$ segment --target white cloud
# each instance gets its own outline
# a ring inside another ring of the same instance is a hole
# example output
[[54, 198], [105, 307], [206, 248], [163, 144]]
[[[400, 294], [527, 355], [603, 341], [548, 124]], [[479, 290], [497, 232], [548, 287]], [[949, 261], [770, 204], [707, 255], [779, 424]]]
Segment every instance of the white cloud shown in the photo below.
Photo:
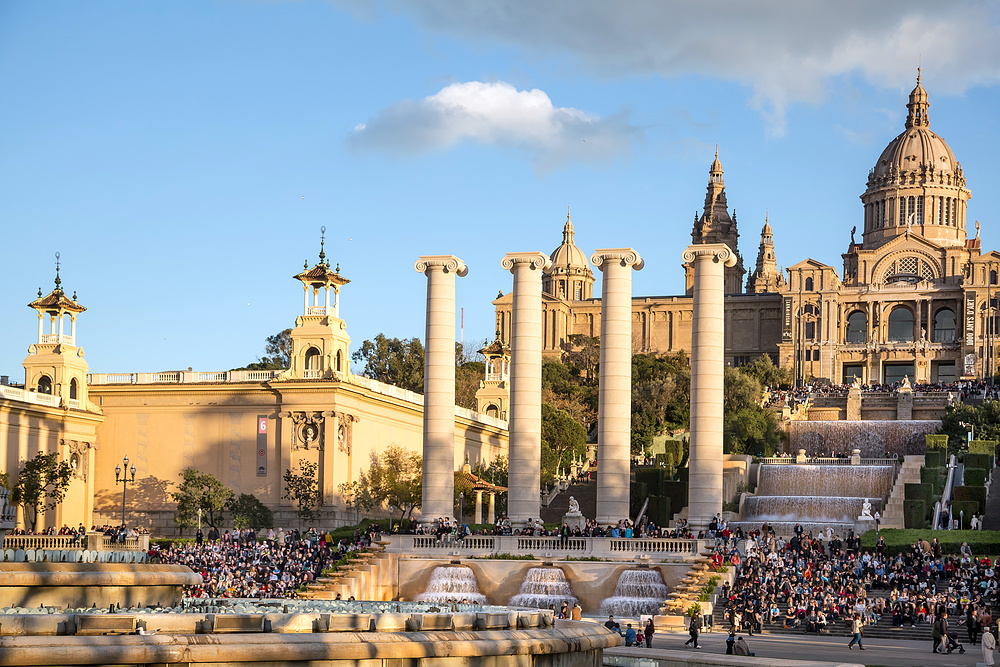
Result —
[[631, 137], [638, 135], [638, 129], [630, 125], [623, 114], [604, 118], [572, 107], [555, 107], [546, 93], [538, 89], [520, 90], [505, 82], [487, 83], [473, 82], [450, 84], [437, 93], [421, 100], [405, 100], [392, 105], [355, 127], [349, 141], [354, 148], [400, 155], [412, 155], [448, 148], [464, 140], [526, 153], [542, 172], [577, 162], [604, 162], [627, 153]]
[[418, 3], [388, 0], [391, 11], [413, 15], [431, 30], [455, 35], [474, 44], [486, 41], [514, 45], [536, 54], [571, 54], [605, 76], [659, 75], [664, 76], [704, 75], [739, 82], [752, 88], [750, 104], [768, 119], [774, 132], [783, 132], [785, 111], [790, 103], [822, 101], [830, 77], [858, 72], [877, 87], [911, 87], [917, 62], [922, 58], [926, 83], [934, 93], [960, 93], [975, 85], [1000, 83], [1000, 36], [994, 0], [878, 0], [725, 0], [634, 2], [623, 3], [604, 0], [549, 0], [540, 3], [521, 0], [423, 0]]

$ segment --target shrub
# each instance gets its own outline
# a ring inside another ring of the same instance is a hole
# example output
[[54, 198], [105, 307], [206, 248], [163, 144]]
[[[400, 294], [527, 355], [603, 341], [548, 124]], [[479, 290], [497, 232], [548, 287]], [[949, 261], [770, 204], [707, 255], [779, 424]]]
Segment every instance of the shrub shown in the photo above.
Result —
[[946, 451], [939, 449], [928, 449], [925, 455], [925, 467], [932, 468], [939, 468], [944, 466], [946, 462]]
[[993, 468], [994, 459], [992, 454], [970, 453], [965, 453], [962, 460], [966, 469], [971, 468], [980, 468], [989, 470]]
[[985, 511], [986, 489], [984, 486], [960, 486], [954, 488], [954, 501], [971, 501], [977, 503], [978, 508], [977, 513], [982, 515]]
[[670, 508], [672, 512], [677, 512], [688, 505], [688, 485], [687, 481], [664, 481], [662, 485], [661, 495], [669, 497], [670, 501]]
[[925, 438], [926, 446], [928, 450], [935, 449], [947, 450], [948, 440], [948, 436], [944, 434], [938, 434], [934, 435], [926, 435]]
[[968, 451], [972, 453], [983, 454], [987, 454], [991, 456], [995, 456], [997, 449], [998, 441], [994, 440], [972, 440], [969, 444]]
[[694, 602], [688, 609], [685, 613], [685, 615], [693, 618], [701, 614], [702, 608], [700, 604]]
[[664, 479], [664, 471], [659, 469], [644, 469], [635, 471], [635, 482], [632, 490], [635, 491], [635, 486], [641, 485], [645, 487], [645, 494], [650, 495], [662, 495], [661, 484]]
[[986, 469], [980, 468], [971, 468], [967, 467], [964, 471], [964, 482], [966, 486], [984, 486], [988, 472]]
[[647, 508], [647, 515], [652, 522], [659, 526], [668, 526], [672, 513], [672, 499], [668, 496], [649, 496], [649, 505]]
[[943, 468], [937, 467], [923, 467], [920, 469], [921, 483], [931, 484], [933, 495], [936, 496], [940, 495], [944, 483], [943, 474]]
[[916, 484], [906, 483], [904, 490], [904, 499], [915, 500], [922, 500], [926, 506], [932, 505], [932, 499], [933, 489], [931, 484], [927, 483]]
[[924, 528], [926, 524], [925, 520], [927, 512], [927, 506], [924, 500], [920, 499], [904, 499], [904, 525], [908, 528]]

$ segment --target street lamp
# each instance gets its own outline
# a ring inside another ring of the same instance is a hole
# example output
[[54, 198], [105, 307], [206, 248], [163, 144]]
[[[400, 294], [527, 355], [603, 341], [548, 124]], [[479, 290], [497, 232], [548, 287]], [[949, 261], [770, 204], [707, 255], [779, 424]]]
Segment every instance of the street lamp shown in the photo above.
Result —
[[460, 492], [459, 495], [460, 524], [460, 525], [464, 525], [464, 492]]
[[[126, 496], [127, 484], [135, 482], [136, 468], [133, 464], [129, 470], [129, 457], [126, 455], [123, 459], [123, 465], [117, 465], [115, 469], [116, 475], [116, 485], [120, 483], [123, 485], [122, 518], [122, 525], [125, 525], [125, 518]], [[123, 472], [123, 467], [124, 465], [124, 475]], [[129, 478], [129, 472], [131, 476]]]
[[959, 530], [964, 530], [964, 509], [960, 511], [960, 521]]
[[966, 422], [959, 422], [960, 425], [964, 427], [969, 429], [968, 440], [970, 442], [975, 439], [974, 436], [974, 425]]

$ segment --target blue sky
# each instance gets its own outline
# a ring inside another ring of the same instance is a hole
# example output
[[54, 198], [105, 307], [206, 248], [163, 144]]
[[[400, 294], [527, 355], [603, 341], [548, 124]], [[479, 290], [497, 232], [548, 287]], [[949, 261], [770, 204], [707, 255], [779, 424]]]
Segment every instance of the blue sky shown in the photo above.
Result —
[[708, 168], [718, 143], [731, 207], [737, 210], [744, 262], [752, 268], [765, 212], [769, 212], [779, 263], [787, 267], [809, 256], [840, 269], [852, 226], [862, 227], [859, 195], [882, 148], [901, 131], [918, 62], [930, 97], [931, 128], [950, 142], [973, 194], [967, 218], [981, 220], [984, 248], [997, 248], [998, 119], [1000, 70], [1000, 19], [997, 2], [723, 1], [697, 3], [531, 2], [458, 0], [415, 2], [18, 2], [0, 2], [0, 209], [4, 248], [0, 303], [0, 373], [23, 379], [22, 361], [36, 334], [36, 319], [25, 304], [52, 287], [54, 252], [61, 252], [63, 285], [89, 309], [79, 318], [79, 339], [93, 372], [223, 370], [255, 360], [267, 335], [292, 325], [301, 308], [301, 288], [290, 278], [318, 253], [319, 227], [327, 227], [327, 253], [351, 282], [343, 291], [341, 313], [356, 344], [380, 332], [399, 337], [423, 336], [425, 279], [412, 268], [420, 254], [457, 254], [471, 269], [457, 284], [467, 341], [493, 335], [492, 299], [512, 281], [499, 265], [504, 252], [555, 249], [569, 203], [581, 248], [633, 246], [647, 263], [634, 277], [635, 295], [676, 294], [684, 289], [679, 255], [689, 241], [692, 217], [703, 205]]

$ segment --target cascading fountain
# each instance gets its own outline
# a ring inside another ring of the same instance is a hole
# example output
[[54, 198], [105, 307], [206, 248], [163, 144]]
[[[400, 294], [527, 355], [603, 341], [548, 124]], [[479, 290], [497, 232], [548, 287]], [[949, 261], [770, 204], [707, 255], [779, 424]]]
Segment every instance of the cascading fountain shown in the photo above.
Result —
[[661, 572], [656, 569], [633, 569], [623, 571], [616, 585], [614, 595], [602, 601], [600, 608], [601, 615], [612, 615], [630, 617], [637, 617], [644, 614], [656, 614], [667, 597], [669, 590], [664, 581]]
[[776, 534], [787, 537], [792, 535], [795, 524], [800, 524], [806, 532], [846, 535], [862, 511], [865, 500], [871, 502], [872, 512], [881, 511], [883, 500], [891, 493], [895, 474], [895, 466], [845, 465], [765, 465], [759, 467], [757, 494], [746, 498], [742, 521], [730, 523], [732, 527], [742, 526], [744, 530], [758, 528], [766, 520], [774, 529]]
[[456, 602], [466, 602], [470, 604], [489, 604], [488, 598], [480, 593], [475, 575], [471, 568], [464, 566], [440, 566], [435, 569], [428, 582], [427, 589], [422, 593], [416, 596], [415, 600], [421, 602], [441, 603]]
[[936, 433], [942, 424], [939, 420], [864, 420], [852, 421], [841, 420], [837, 421], [794, 421], [790, 423], [790, 442], [793, 452], [804, 448], [809, 456], [833, 452], [848, 455], [854, 449], [859, 449], [863, 458], [882, 458], [887, 452], [891, 455], [922, 454], [925, 446], [925, 435]]
[[513, 596], [509, 601], [509, 605], [546, 609], [553, 605], [557, 612], [565, 601], [571, 607], [578, 602], [578, 598], [574, 596], [569, 582], [561, 568], [555, 567], [536, 567], [529, 569], [517, 595]]

